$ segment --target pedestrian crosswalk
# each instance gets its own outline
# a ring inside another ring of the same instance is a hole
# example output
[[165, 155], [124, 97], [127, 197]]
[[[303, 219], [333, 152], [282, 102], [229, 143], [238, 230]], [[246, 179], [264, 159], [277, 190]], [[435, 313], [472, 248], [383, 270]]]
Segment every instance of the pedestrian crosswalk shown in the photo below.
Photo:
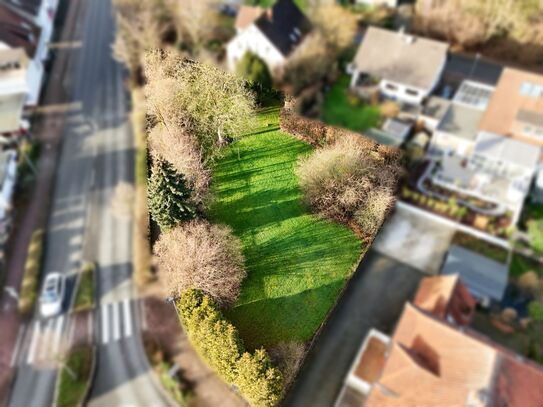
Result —
[[61, 356], [61, 352], [64, 350], [62, 346], [63, 331], [65, 324], [65, 316], [61, 315], [57, 317], [44, 320], [38, 320], [33, 322], [31, 326], [32, 331], [25, 362], [28, 364], [45, 364], [57, 361]]
[[132, 304], [129, 299], [117, 302], [102, 303], [100, 309], [100, 319], [101, 323], [100, 338], [100, 343], [105, 344], [118, 341], [123, 338], [127, 338], [133, 336], [133, 315]]

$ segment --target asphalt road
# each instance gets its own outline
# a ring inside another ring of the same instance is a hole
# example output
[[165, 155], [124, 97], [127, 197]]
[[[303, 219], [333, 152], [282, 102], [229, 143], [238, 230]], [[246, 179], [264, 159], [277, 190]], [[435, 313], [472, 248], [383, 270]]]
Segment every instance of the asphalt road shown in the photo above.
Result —
[[[119, 183], [133, 184], [134, 155], [131, 130], [128, 118], [130, 107], [129, 96], [124, 85], [126, 74], [122, 66], [112, 58], [111, 46], [114, 36], [114, 22], [110, 0], [81, 0], [74, 40], [82, 39], [82, 47], [74, 53], [66, 73], [60, 78], [50, 78], [68, 90], [68, 102], [76, 102], [78, 107], [67, 113], [47, 232], [47, 242], [44, 261], [44, 272], [60, 271], [67, 276], [67, 299], [71, 298], [76, 272], [83, 260], [94, 260], [98, 265], [97, 281], [98, 301], [95, 317], [95, 342], [97, 346], [96, 372], [88, 404], [99, 406], [131, 405], [136, 406], [161, 406], [170, 404], [150, 370], [139, 335], [139, 309], [134, 299], [132, 276], [132, 221], [129, 214], [112, 211], [113, 196]], [[65, 315], [43, 322], [37, 314], [28, 326], [23, 343], [29, 344], [22, 351], [10, 402], [11, 406], [50, 406], [53, 401], [56, 378], [57, 352], [69, 338], [69, 317]]]

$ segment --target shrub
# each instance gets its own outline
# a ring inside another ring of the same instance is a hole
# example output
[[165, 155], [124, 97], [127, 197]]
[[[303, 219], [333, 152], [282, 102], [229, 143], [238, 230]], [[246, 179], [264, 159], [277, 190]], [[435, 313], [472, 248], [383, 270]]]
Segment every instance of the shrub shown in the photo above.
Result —
[[542, 284], [540, 279], [538, 275], [535, 271], [527, 271], [521, 275], [518, 279], [517, 284], [520, 289], [525, 292], [529, 294], [534, 295], [538, 294], [542, 289]]
[[234, 236], [229, 228], [225, 226], [213, 225], [203, 220], [193, 220], [168, 231], [162, 235], [156, 244], [155, 249], [159, 268], [165, 275], [167, 286], [171, 293], [176, 296], [186, 289], [198, 289], [209, 295], [216, 301], [222, 305], [231, 304], [236, 300], [239, 294], [241, 282], [246, 274], [243, 266], [244, 260], [239, 239]]
[[543, 219], [536, 220], [532, 220], [528, 222], [528, 233], [530, 237], [530, 243], [533, 249], [539, 253], [543, 253]]
[[189, 339], [199, 354], [219, 376], [229, 384], [237, 386], [243, 396], [254, 406], [268, 407], [277, 404], [281, 396], [283, 388], [281, 372], [272, 365], [266, 352], [262, 349], [256, 350], [254, 354], [245, 352], [243, 344], [235, 327], [225, 319], [217, 305], [211, 298], [200, 291], [191, 289], [183, 292], [177, 304], [181, 319]]
[[38, 229], [33, 232], [28, 249], [27, 256], [24, 267], [24, 272], [18, 304], [19, 312], [23, 314], [29, 313], [32, 309], [36, 300], [38, 292], [39, 275], [41, 267], [43, 254], [43, 246], [44, 232], [42, 229]]
[[237, 74], [251, 83], [257, 83], [264, 89], [269, 89], [272, 85], [272, 78], [269, 70], [265, 62], [255, 54], [251, 52], [246, 52], [239, 62], [236, 67], [236, 72]]
[[529, 303], [528, 308], [528, 313], [531, 319], [536, 322], [543, 322], [543, 304], [540, 304], [542, 303], [535, 301], [533, 301]]
[[305, 347], [303, 343], [295, 342], [281, 342], [270, 349], [270, 356], [272, 360], [282, 372], [283, 380], [285, 387], [289, 386], [294, 380], [303, 360], [305, 352]]
[[167, 230], [184, 221], [194, 218], [195, 214], [195, 208], [190, 202], [190, 190], [187, 186], [183, 175], [178, 173], [169, 162], [162, 159], [157, 159], [153, 166], [148, 189], [148, 203], [151, 216], [158, 224], [162, 230]]
[[376, 230], [378, 219], [383, 219], [385, 214], [379, 214], [393, 203], [396, 181], [401, 167], [396, 163], [387, 163], [376, 151], [368, 151], [356, 136], [341, 138], [334, 144], [315, 151], [312, 155], [301, 159], [297, 169], [297, 173], [306, 202], [314, 208], [322, 216], [341, 222], [347, 223], [354, 219], [360, 221], [362, 228], [366, 227], [372, 231]]

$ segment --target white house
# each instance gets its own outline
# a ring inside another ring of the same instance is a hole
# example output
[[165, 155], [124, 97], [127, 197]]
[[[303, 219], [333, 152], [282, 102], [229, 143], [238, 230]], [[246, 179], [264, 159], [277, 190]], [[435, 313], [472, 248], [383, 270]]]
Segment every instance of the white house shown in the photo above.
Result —
[[21, 118], [23, 113], [23, 109], [28, 96], [29, 87], [27, 75], [28, 73], [29, 61], [22, 47], [15, 49], [4, 49], [0, 50], [0, 134], [5, 134], [10, 135], [17, 132], [21, 129]]
[[397, 32], [370, 26], [367, 30], [355, 57], [348, 69], [352, 75], [351, 84], [351, 90], [362, 90], [367, 87], [377, 85], [380, 92], [383, 96], [409, 104], [418, 105], [431, 94], [439, 82], [447, 59], [448, 44], [437, 41], [406, 34], [402, 31]]
[[292, 0], [278, 0], [273, 7], [266, 9], [255, 7], [241, 7], [236, 20], [237, 35], [227, 44], [227, 61], [229, 70], [233, 71], [239, 61], [248, 51], [257, 55], [265, 62], [272, 73], [279, 72], [294, 50], [303, 42], [305, 35], [311, 30], [309, 21]]

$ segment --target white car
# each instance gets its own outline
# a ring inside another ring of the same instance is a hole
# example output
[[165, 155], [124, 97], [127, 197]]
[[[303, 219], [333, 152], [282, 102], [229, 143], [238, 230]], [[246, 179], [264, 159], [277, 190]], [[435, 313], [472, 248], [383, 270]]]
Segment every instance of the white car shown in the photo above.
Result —
[[51, 272], [46, 277], [43, 286], [42, 293], [40, 297], [40, 312], [43, 317], [52, 317], [58, 315], [61, 311], [65, 288], [65, 281], [63, 276], [57, 272]]

